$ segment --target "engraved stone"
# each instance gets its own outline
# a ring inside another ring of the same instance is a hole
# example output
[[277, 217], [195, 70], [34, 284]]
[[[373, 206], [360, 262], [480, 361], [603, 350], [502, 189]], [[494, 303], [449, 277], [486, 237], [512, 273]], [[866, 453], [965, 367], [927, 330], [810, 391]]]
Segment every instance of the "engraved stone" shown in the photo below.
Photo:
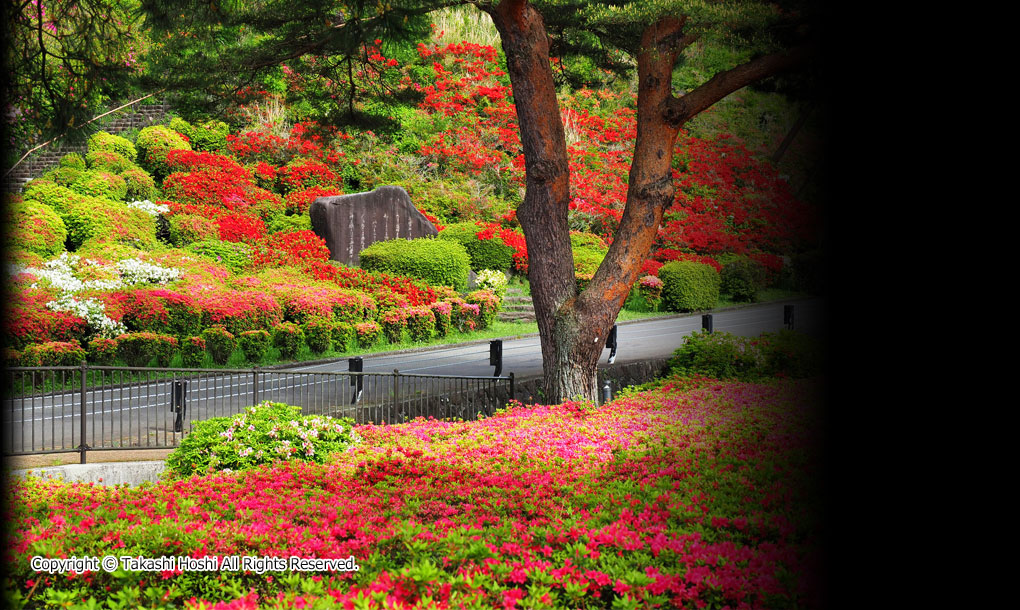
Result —
[[381, 186], [372, 191], [348, 195], [321, 197], [315, 200], [310, 207], [309, 212], [313, 231], [325, 240], [330, 252], [330, 258], [348, 265], [358, 265], [360, 261], [360, 252], [373, 242], [386, 239], [391, 235], [408, 239], [438, 235], [438, 229], [414, 207], [406, 191], [400, 186]]

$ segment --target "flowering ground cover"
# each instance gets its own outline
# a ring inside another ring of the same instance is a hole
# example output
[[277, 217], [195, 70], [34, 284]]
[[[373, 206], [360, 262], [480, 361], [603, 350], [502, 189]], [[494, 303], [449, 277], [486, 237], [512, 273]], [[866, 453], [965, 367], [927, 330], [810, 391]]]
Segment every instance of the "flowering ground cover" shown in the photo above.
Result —
[[[818, 567], [819, 502], [813, 486], [819, 474], [814, 452], [819, 420], [817, 383], [791, 380], [754, 384], [694, 378], [672, 380], [654, 391], [628, 393], [602, 408], [571, 402], [553, 406], [518, 406], [478, 422], [419, 420], [396, 426], [360, 426], [355, 430], [364, 442], [322, 464], [286, 462], [242, 472], [169, 481], [134, 489], [30, 481], [12, 486], [8, 493], [10, 543], [6, 550], [8, 607], [38, 607], [335, 608], [712, 608], [815, 607], [814, 569]], [[245, 557], [354, 558], [358, 571], [240, 570], [94, 571], [84, 574], [34, 572], [29, 566], [30, 557], [107, 556]]]

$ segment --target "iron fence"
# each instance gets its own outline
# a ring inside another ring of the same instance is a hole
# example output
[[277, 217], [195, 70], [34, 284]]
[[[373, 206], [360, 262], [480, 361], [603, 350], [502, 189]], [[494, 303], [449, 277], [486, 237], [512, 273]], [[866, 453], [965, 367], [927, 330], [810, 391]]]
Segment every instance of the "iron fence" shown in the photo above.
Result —
[[178, 446], [194, 422], [240, 413], [245, 407], [265, 401], [280, 402], [301, 407], [302, 414], [352, 418], [357, 423], [400, 423], [419, 417], [473, 419], [481, 415], [490, 416], [514, 396], [514, 376], [480, 377], [364, 372], [303, 372], [273, 369], [165, 369], [81, 365], [77, 367], [17, 367], [7, 369], [3, 399], [3, 429], [0, 446], [4, 455], [79, 452], [83, 464], [89, 451], [172, 448]]

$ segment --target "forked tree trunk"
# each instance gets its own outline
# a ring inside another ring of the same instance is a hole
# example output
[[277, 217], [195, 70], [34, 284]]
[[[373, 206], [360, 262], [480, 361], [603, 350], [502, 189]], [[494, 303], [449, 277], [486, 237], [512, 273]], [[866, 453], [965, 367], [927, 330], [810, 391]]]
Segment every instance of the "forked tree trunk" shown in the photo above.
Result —
[[526, 168], [526, 194], [517, 212], [528, 246], [529, 278], [541, 340], [545, 389], [544, 402], [553, 403], [574, 398], [598, 400], [597, 366], [607, 336], [653, 244], [665, 210], [673, 200], [672, 162], [674, 146], [681, 125], [732, 91], [797, 62], [787, 55], [766, 56], [720, 74], [680, 99], [671, 94], [672, 71], [680, 51], [694, 40], [683, 36], [684, 18], [664, 17], [644, 31], [638, 62], [639, 85], [636, 140], [624, 213], [610, 250], [585, 291], [577, 293], [567, 217], [570, 200], [568, 158], [550, 62], [548, 40], [542, 16], [525, 0], [504, 0], [498, 6], [487, 8], [500, 35], [506, 58], [517, 111]]

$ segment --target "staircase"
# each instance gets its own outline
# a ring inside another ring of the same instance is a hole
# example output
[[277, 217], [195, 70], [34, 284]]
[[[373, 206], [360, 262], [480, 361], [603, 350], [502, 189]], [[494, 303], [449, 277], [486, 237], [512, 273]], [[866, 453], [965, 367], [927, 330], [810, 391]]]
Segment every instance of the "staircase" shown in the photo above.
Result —
[[516, 285], [512, 285], [508, 287], [503, 300], [502, 308], [497, 317], [499, 320], [509, 322], [534, 322], [536, 318], [534, 309], [531, 297], [523, 293], [520, 286]]

